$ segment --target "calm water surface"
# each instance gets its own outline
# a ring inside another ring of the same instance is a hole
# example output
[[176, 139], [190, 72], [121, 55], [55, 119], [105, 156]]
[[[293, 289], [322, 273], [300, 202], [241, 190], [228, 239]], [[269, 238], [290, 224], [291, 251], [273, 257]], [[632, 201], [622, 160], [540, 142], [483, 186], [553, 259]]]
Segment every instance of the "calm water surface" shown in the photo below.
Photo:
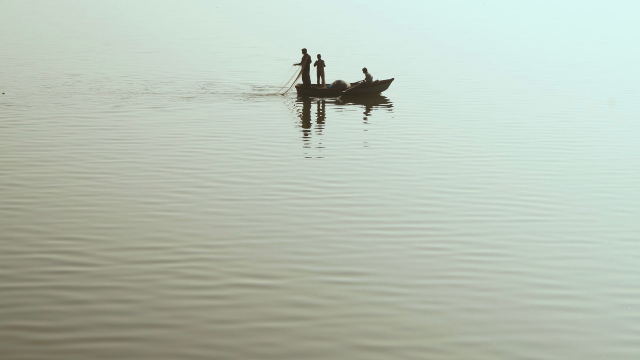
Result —
[[[637, 5], [633, 3], [540, 2], [522, 5], [504, 1], [404, 2], [329, 2], [105, 1], [0, 1], [0, 198], [0, 359], [636, 359], [640, 353], [640, 126]], [[397, 78], [384, 96], [351, 101], [273, 95], [293, 73], [302, 46], [324, 56], [328, 80], [360, 80], [365, 65], [376, 79]]]

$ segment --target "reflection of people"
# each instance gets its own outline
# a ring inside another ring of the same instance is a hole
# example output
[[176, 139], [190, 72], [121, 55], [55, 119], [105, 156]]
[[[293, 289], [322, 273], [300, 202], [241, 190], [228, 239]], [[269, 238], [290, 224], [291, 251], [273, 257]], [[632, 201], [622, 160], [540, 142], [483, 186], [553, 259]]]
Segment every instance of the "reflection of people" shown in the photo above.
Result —
[[324, 124], [326, 117], [326, 104], [325, 99], [322, 99], [317, 101], [317, 119], [316, 123], [319, 125], [324, 125]]
[[321, 59], [321, 54], [318, 54], [317, 57], [318, 61], [314, 62], [314, 67], [316, 67], [317, 77], [317, 84], [320, 85], [320, 81], [322, 78], [322, 88], [326, 87], [325, 78], [324, 67], [326, 66], [324, 60]]
[[366, 67], [362, 69], [362, 71], [365, 75], [365, 83], [367, 84], [371, 84], [373, 82], [373, 78], [371, 74], [368, 71]]
[[[298, 96], [295, 102], [295, 116], [299, 119], [295, 127], [299, 132], [303, 148], [308, 149], [314, 148], [319, 149], [323, 149], [326, 147], [324, 135], [327, 124], [327, 107], [333, 108], [333, 115], [337, 115], [346, 108], [349, 107], [357, 113], [361, 112], [364, 124], [368, 124], [371, 116], [382, 110], [392, 112], [394, 107], [392, 102], [384, 96], [379, 96], [356, 97], [344, 99], [339, 98], [335, 99], [321, 99], [302, 96]], [[355, 114], [348, 110], [348, 112], [341, 115], [351, 117]]]
[[371, 115], [371, 112], [373, 108], [373, 105], [369, 103], [365, 103], [364, 105], [365, 107], [365, 111], [363, 113], [365, 116], [365, 118]]
[[307, 50], [308, 49], [304, 48], [301, 50], [303, 55], [300, 63], [294, 64], [294, 65], [303, 67], [302, 68], [302, 75], [303, 85], [306, 87], [310, 87], [311, 83], [310, 78], [310, 71], [311, 59], [310, 55], [307, 54]]
[[302, 111], [300, 115], [303, 135], [303, 138], [306, 142], [311, 132], [311, 98], [303, 98], [302, 101]]

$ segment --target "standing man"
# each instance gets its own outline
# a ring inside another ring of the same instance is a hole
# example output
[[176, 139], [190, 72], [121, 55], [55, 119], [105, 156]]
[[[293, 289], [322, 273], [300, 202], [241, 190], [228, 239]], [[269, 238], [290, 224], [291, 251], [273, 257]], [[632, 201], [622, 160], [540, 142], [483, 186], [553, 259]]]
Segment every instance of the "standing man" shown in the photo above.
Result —
[[318, 60], [314, 62], [314, 67], [317, 67], [316, 71], [317, 73], [317, 84], [320, 85], [320, 80], [322, 80], [322, 88], [326, 87], [324, 70], [325, 64], [323, 60], [321, 58], [321, 54], [317, 54], [317, 58]]
[[302, 78], [304, 87], [310, 87], [311, 83], [310, 76], [310, 71], [311, 59], [310, 55], [307, 54], [307, 49], [303, 47], [302, 52], [303, 55], [300, 63], [294, 64], [296, 66], [301, 66], [302, 68]]

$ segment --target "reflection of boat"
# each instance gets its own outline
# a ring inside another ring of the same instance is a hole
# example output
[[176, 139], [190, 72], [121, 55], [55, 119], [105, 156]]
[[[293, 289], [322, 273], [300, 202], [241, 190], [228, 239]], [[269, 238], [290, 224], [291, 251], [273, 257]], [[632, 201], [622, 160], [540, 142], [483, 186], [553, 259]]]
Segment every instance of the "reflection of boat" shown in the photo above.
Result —
[[301, 120], [301, 128], [306, 137], [310, 134], [312, 127], [312, 110], [314, 103], [316, 106], [316, 110], [315, 114], [317, 127], [320, 131], [324, 128], [327, 112], [326, 107], [336, 105], [333, 111], [341, 112], [347, 107], [351, 107], [355, 109], [362, 107], [365, 118], [371, 116], [372, 111], [379, 109], [385, 109], [386, 111], [393, 112], [394, 105], [387, 97], [380, 95], [372, 95], [372, 96], [340, 98], [332, 99], [316, 99], [306, 96], [298, 96], [296, 100], [297, 108], [297, 113]]
[[380, 95], [371, 95], [373, 96], [359, 97], [351, 97], [336, 99], [336, 104], [348, 104], [363, 105], [366, 107], [368, 107], [392, 108], [393, 104], [387, 97]]
[[[394, 105], [387, 97], [379, 95], [377, 95], [363, 97], [327, 99], [323, 98], [315, 98], [307, 96], [298, 96], [294, 103], [294, 111], [299, 118], [298, 127], [302, 135], [303, 147], [309, 149], [313, 148], [320, 149], [325, 149], [325, 136], [323, 135], [327, 120], [327, 117], [338, 116], [342, 113], [348, 117], [353, 119], [353, 109], [357, 113], [362, 110], [364, 124], [368, 124], [369, 117], [377, 110], [388, 112], [394, 112]], [[343, 113], [346, 109], [347, 113]]]
[[370, 116], [373, 109], [385, 108], [392, 112], [393, 104], [387, 97], [380, 95], [371, 95], [373, 96], [339, 98], [335, 100], [336, 104], [347, 105], [360, 105], [364, 106], [365, 111], [362, 113], [366, 116]]
[[296, 90], [299, 96], [326, 97], [349, 97], [371, 95], [378, 95], [389, 88], [390, 84], [393, 82], [394, 78], [385, 80], [378, 80], [370, 84], [365, 84], [364, 81], [359, 81], [351, 84], [350, 88], [344, 89], [321, 88], [321, 85], [310, 85], [310, 87], [304, 87], [303, 84], [296, 84]]

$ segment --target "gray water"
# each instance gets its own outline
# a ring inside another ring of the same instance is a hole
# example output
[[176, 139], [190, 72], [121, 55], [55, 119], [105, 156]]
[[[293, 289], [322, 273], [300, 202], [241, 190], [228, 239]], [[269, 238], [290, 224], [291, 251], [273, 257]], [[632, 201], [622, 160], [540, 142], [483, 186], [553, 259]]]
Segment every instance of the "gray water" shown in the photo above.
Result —
[[[411, 2], [81, 1], [0, 1], [0, 145], [0, 359], [637, 359], [640, 352], [640, 140], [638, 6], [633, 2], [518, 2], [496, 1]], [[328, 79], [360, 80], [365, 65], [376, 79], [396, 78], [382, 97], [351, 101], [273, 95], [292, 75], [302, 47], [323, 55]]]

